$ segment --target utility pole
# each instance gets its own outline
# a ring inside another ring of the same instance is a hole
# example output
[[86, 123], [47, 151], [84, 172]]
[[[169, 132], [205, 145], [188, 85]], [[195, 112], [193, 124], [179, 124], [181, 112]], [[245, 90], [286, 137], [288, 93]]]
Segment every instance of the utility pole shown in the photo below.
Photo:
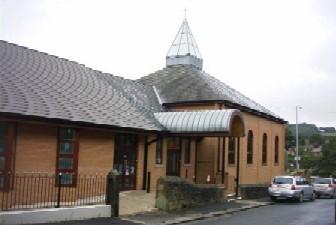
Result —
[[296, 162], [296, 175], [298, 175], [299, 165], [299, 157], [298, 152], [299, 148], [298, 137], [298, 109], [303, 109], [300, 107], [296, 106], [296, 154], [295, 158]]

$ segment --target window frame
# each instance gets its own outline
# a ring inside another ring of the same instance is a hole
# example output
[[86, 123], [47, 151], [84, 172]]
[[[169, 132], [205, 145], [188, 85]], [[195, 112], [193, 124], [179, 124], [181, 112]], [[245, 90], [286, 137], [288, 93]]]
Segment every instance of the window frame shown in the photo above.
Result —
[[187, 139], [184, 139], [184, 164], [190, 164], [191, 162], [190, 158], [191, 152], [191, 139], [189, 138], [185, 138]]
[[279, 137], [277, 136], [275, 136], [274, 145], [275, 145], [274, 148], [274, 164], [277, 165], [279, 164]]
[[[0, 168], [0, 175], [2, 178], [2, 185], [0, 182], [0, 191], [9, 191], [12, 187], [13, 186], [12, 179], [12, 175], [14, 171], [15, 163], [15, 159], [16, 137], [16, 125], [14, 122], [4, 121], [0, 121], [0, 130], [4, 130], [6, 131], [3, 133], [0, 132], [0, 140], [2, 140], [4, 144], [3, 147], [4, 147], [4, 151], [0, 151], [0, 158], [4, 158], [3, 163], [3, 168], [4, 169]], [[1, 127], [2, 126], [6, 127], [3, 129]]]
[[236, 150], [235, 152], [236, 146], [236, 141], [234, 137], [229, 137], [228, 150], [228, 164], [231, 165], [235, 165], [236, 163]]
[[164, 164], [163, 163], [163, 140], [162, 138], [158, 138], [156, 144], [156, 149], [155, 164], [160, 165]]
[[[71, 183], [61, 183], [61, 186], [74, 187], [78, 186], [77, 185], [78, 166], [79, 146], [79, 130], [74, 128], [68, 127], [60, 127], [58, 133], [57, 155], [56, 158], [56, 171], [57, 175], [61, 174], [72, 175], [71, 179]], [[71, 143], [73, 147], [73, 151], [70, 155], [70, 153], [60, 153], [61, 149], [62, 143]], [[72, 159], [72, 168], [60, 168], [60, 159]], [[66, 131], [64, 130], [69, 130], [73, 132], [74, 132], [74, 138], [72, 139], [62, 138], [62, 131]], [[58, 180], [58, 175], [57, 177], [56, 184], [58, 185], [59, 181]]]
[[247, 138], [247, 159], [246, 163], [249, 164], [253, 164], [253, 134], [252, 130], [249, 130]]
[[262, 139], [262, 164], [263, 166], [267, 165], [267, 135], [268, 134], [264, 133]]

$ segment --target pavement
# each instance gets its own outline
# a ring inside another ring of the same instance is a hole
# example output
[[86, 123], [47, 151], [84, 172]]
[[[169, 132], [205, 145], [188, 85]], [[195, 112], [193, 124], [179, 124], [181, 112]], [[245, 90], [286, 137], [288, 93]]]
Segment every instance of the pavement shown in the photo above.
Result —
[[251, 200], [243, 200], [234, 198], [230, 198], [230, 201], [222, 203], [211, 203], [190, 208], [186, 208], [180, 211], [166, 212], [160, 211], [154, 207], [155, 205], [155, 191], [151, 191], [150, 193], [146, 193], [146, 191], [131, 191], [127, 192], [121, 192], [120, 195], [119, 218], [99, 218], [87, 220], [73, 221], [67, 221], [54, 224], [57, 225], [129, 225], [133, 224], [156, 225], [162, 225], [179, 224], [199, 220], [203, 220], [215, 217], [231, 214], [238, 212], [273, 204], [268, 198]]

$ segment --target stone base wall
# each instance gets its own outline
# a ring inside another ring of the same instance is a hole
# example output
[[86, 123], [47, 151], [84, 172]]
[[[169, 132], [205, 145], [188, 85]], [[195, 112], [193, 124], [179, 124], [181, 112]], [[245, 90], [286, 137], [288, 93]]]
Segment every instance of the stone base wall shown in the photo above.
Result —
[[157, 180], [156, 198], [155, 207], [163, 211], [169, 211], [180, 210], [184, 208], [188, 208], [197, 205], [206, 204], [204, 203], [226, 202], [227, 200], [226, 191], [223, 185], [211, 184], [195, 184], [194, 182], [188, 181], [184, 179], [175, 177], [162, 177]]
[[269, 196], [268, 191], [268, 185], [264, 184], [240, 184], [239, 187], [240, 197], [243, 199], [257, 199], [267, 197]]

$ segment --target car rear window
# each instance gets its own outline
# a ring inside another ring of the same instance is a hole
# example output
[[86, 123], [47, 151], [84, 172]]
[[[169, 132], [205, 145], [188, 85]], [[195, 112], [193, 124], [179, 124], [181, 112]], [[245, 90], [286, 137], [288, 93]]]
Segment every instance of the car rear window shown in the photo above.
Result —
[[331, 179], [316, 178], [314, 181], [315, 184], [331, 184]]
[[275, 178], [273, 181], [274, 184], [291, 184], [293, 183], [293, 179], [291, 178], [282, 178], [278, 177], [280, 178]]

